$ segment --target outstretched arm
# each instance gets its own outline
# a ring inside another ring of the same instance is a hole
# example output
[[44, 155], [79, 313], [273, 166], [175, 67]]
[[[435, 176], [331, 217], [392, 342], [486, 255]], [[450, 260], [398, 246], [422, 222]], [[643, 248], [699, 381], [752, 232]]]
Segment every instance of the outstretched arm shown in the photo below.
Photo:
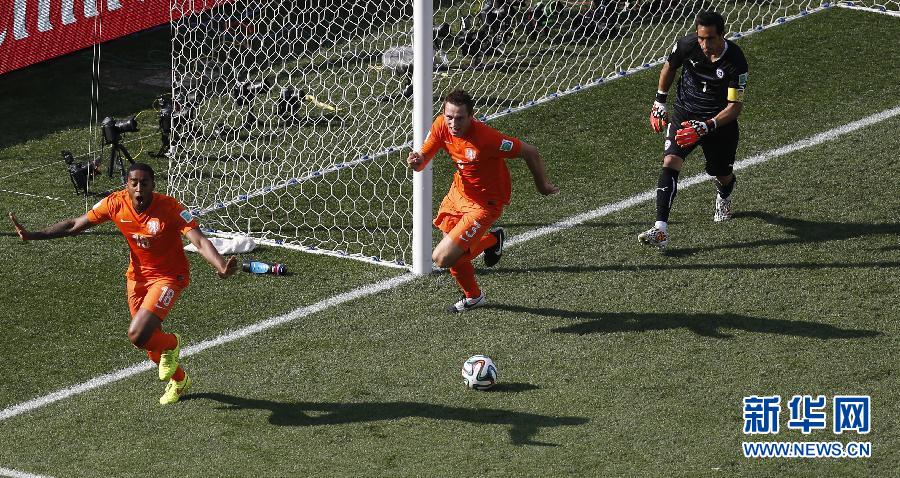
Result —
[[535, 185], [538, 191], [544, 195], [551, 195], [559, 192], [559, 188], [552, 184], [547, 177], [544, 163], [537, 149], [533, 146], [523, 141], [522, 143], [520, 156], [524, 159], [529, 168], [534, 179]]
[[226, 261], [211, 242], [206, 237], [200, 229], [195, 228], [187, 232], [186, 236], [205, 260], [216, 269], [218, 276], [223, 279], [228, 278], [236, 272], [237, 268], [237, 258], [233, 256]]
[[88, 219], [86, 214], [75, 218], [71, 218], [57, 223], [40, 231], [32, 232], [27, 231], [17, 220], [14, 213], [10, 212], [9, 217], [17, 233], [22, 241], [37, 240], [46, 240], [75, 235], [80, 233], [94, 225]]

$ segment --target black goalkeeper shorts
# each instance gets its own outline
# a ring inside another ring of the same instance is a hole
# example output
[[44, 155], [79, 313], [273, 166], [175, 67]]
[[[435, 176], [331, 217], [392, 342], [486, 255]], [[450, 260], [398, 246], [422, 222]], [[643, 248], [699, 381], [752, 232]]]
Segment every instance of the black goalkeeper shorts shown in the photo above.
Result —
[[718, 128], [700, 139], [697, 143], [688, 147], [682, 147], [676, 144], [675, 138], [677, 130], [680, 126], [681, 122], [693, 119], [704, 120], [709, 118], [700, 118], [687, 113], [681, 112], [676, 109], [670, 117], [671, 121], [667, 127], [664, 150], [664, 156], [673, 155], [686, 159], [689, 154], [699, 145], [702, 149], [706, 159], [705, 170], [710, 176], [727, 176], [733, 172], [733, 167], [736, 157], [736, 152], [739, 136], [739, 129], [737, 121]]

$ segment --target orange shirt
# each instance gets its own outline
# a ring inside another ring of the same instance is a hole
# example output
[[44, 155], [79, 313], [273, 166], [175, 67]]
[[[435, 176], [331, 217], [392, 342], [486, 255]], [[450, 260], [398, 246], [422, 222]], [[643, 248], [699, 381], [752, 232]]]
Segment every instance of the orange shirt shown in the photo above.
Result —
[[443, 115], [439, 115], [434, 121], [429, 135], [426, 139], [421, 152], [428, 159], [432, 158], [440, 148], [446, 149], [457, 168], [454, 177], [452, 188], [468, 199], [487, 208], [499, 208], [509, 203], [511, 191], [511, 179], [504, 159], [518, 157], [521, 152], [521, 141], [517, 138], [505, 135], [473, 118], [469, 132], [463, 137], [456, 137], [450, 134]]
[[154, 192], [150, 207], [139, 215], [135, 210], [126, 189], [111, 194], [96, 204], [86, 217], [93, 225], [112, 220], [128, 242], [130, 249], [130, 265], [126, 275], [129, 280], [145, 281], [163, 278], [174, 278], [181, 276], [185, 281], [189, 281], [189, 270], [188, 261], [184, 251], [181, 236], [198, 226], [191, 213], [174, 198]]

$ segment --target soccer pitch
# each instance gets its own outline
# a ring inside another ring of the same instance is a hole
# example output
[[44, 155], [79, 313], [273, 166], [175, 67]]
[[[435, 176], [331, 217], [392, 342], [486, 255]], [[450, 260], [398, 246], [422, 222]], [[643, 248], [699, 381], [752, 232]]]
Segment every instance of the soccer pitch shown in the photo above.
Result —
[[[737, 158], [760, 160], [738, 172], [735, 221], [712, 223], [713, 187], [705, 181], [680, 189], [672, 215], [670, 251], [664, 256], [639, 245], [635, 235], [652, 224], [654, 203], [639, 197], [656, 185], [662, 139], [650, 132], [647, 117], [658, 68], [498, 120], [495, 126], [538, 146], [561, 193], [547, 199], [535, 193], [526, 165], [512, 160], [513, 200], [500, 221], [513, 240], [499, 265], [477, 271], [491, 306], [454, 317], [442, 312], [458, 295], [448, 273], [415, 279], [397, 270], [272, 248], [262, 249], [252, 257], [286, 263], [294, 275], [283, 277], [239, 275], [222, 282], [200, 258], [192, 255], [192, 283], [165, 324], [193, 346], [183, 364], [196, 381], [189, 396], [170, 408], [156, 404], [164, 386], [148, 371], [97, 379], [139, 363], [145, 356], [128, 344], [123, 276], [129, 253], [119, 233], [108, 224], [80, 237], [21, 244], [7, 221], [0, 223], [0, 377], [0, 475], [118, 476], [895, 476], [900, 456], [900, 396], [896, 384], [899, 325], [891, 312], [900, 294], [900, 205], [896, 192], [900, 174], [900, 58], [891, 39], [900, 37], [898, 18], [833, 8], [740, 40], [751, 69]], [[18, 93], [0, 100], [0, 210], [14, 212], [33, 230], [85, 211], [86, 203], [74, 195], [60, 163], [47, 164], [79, 137], [87, 107], [53, 116], [53, 105], [74, 105], [68, 84], [47, 92], [45, 78], [76, 67], [71, 58], [0, 77], [0, 90]], [[793, 396], [871, 395], [871, 433], [835, 435], [830, 428], [806, 434], [786, 428], [788, 399]], [[740, 446], [745, 441], [872, 442], [870, 458], [744, 458]], [[782, 397], [782, 432], [767, 436], [744, 435], [743, 398], [753, 395]], [[489, 354], [499, 365], [501, 385], [489, 393], [465, 390], [458, 371], [466, 356]], [[154, 97], [136, 86], [105, 95], [116, 116], [137, 113]], [[451, 166], [443, 155], [435, 160], [435, 198], [438, 202], [449, 183]], [[703, 172], [699, 150], [686, 161], [684, 180]], [[54, 401], [49, 394], [93, 380], [96, 386]]]

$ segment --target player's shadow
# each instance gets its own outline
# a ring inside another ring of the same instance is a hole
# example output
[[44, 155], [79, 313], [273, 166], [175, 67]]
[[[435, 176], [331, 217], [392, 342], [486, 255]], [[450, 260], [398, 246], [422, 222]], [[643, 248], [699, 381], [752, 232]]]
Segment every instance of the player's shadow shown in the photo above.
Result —
[[609, 312], [584, 312], [547, 308], [537, 308], [494, 303], [487, 306], [491, 308], [550, 317], [581, 320], [581, 322], [552, 329], [555, 333], [590, 334], [604, 334], [620, 332], [641, 332], [685, 328], [701, 336], [722, 339], [729, 339], [733, 336], [722, 329], [742, 330], [750, 332], [776, 334], [823, 339], [847, 339], [870, 338], [882, 335], [879, 331], [860, 329], [845, 329], [818, 322], [793, 320], [760, 318], [728, 313], [719, 314], [651, 313]]
[[508, 425], [512, 444], [520, 445], [558, 446], [555, 444], [536, 441], [532, 438], [541, 428], [582, 425], [588, 422], [588, 418], [569, 416], [559, 417], [495, 409], [454, 407], [424, 403], [408, 402], [374, 402], [352, 403], [320, 402], [283, 402], [239, 397], [220, 393], [199, 393], [186, 396], [182, 401], [205, 399], [223, 403], [222, 410], [267, 410], [271, 412], [268, 419], [270, 424], [278, 426], [322, 426], [392, 420], [416, 417], [438, 420], [449, 420], [487, 425]]
[[771, 213], [756, 211], [734, 213], [733, 221], [748, 218], [759, 219], [773, 225], [780, 226], [793, 237], [778, 239], [765, 239], [753, 241], [692, 248], [671, 248], [666, 250], [665, 254], [670, 256], [679, 257], [689, 256], [705, 251], [752, 248], [793, 244], [812, 243], [849, 239], [884, 234], [896, 235], [900, 234], [900, 223], [883, 223], [879, 224], [846, 222], [814, 221], [784, 217]]

